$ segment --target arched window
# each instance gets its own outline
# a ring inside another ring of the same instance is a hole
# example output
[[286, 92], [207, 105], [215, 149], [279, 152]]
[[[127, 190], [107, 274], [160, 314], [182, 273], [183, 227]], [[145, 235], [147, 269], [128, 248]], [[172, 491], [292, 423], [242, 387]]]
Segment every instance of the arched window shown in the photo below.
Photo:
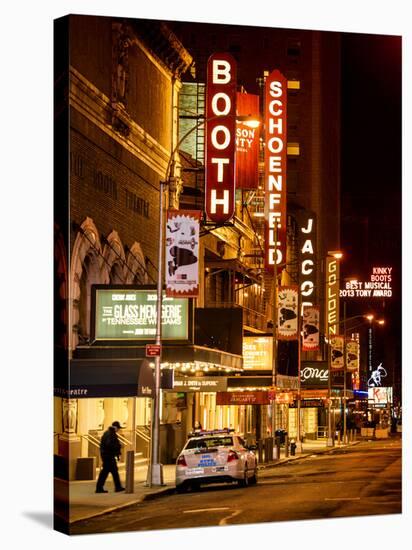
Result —
[[101, 255], [101, 247], [98, 230], [91, 218], [86, 218], [79, 229], [73, 247], [71, 254], [70, 279], [70, 324], [71, 330], [69, 344], [71, 350], [75, 349], [78, 344], [84, 344], [89, 342], [90, 335], [91, 301], [91, 288], [93, 284], [108, 284], [108, 276], [107, 267]]
[[123, 272], [122, 265], [121, 267], [120, 262], [115, 262], [112, 266], [109, 276], [109, 284], [120, 284], [124, 283]]
[[67, 329], [68, 325], [67, 290], [67, 281], [68, 275], [67, 270], [66, 247], [64, 241], [63, 235], [59, 227], [56, 224], [54, 238], [54, 343], [57, 348], [66, 350], [68, 345], [68, 338]]
[[147, 272], [145, 258], [141, 246], [138, 242], [134, 242], [132, 246], [129, 250], [127, 256], [127, 264], [128, 268], [126, 272], [126, 282], [129, 284], [140, 285], [144, 285], [149, 283]]
[[89, 343], [90, 333], [91, 328], [90, 324], [91, 318], [91, 293], [92, 285], [95, 284], [101, 283], [99, 264], [97, 256], [94, 252], [89, 252], [83, 262], [83, 267], [79, 283], [80, 288], [79, 305], [78, 338], [79, 344]]

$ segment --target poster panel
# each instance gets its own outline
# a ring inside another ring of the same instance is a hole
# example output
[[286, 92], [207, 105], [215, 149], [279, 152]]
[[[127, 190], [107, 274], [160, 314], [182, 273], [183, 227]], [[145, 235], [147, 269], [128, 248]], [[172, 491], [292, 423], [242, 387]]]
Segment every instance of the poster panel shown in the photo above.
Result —
[[277, 336], [278, 340], [294, 340], [298, 339], [298, 286], [283, 286], [278, 288], [277, 312], [278, 316], [277, 323]]
[[349, 339], [346, 343], [346, 365], [347, 371], [352, 372], [359, 371], [359, 343], [355, 340]]
[[319, 350], [319, 329], [320, 311], [319, 307], [315, 306], [312, 306], [303, 308], [302, 333], [302, 351], [315, 351]]
[[179, 210], [169, 210], [167, 214], [165, 255], [166, 254], [165, 264], [166, 282], [166, 295], [170, 297], [197, 297], [199, 292], [199, 231], [201, 211]]
[[330, 347], [331, 359], [331, 369], [338, 370], [344, 370], [344, 337], [339, 335], [332, 336], [330, 341], [331, 343]]
[[249, 370], [253, 369], [258, 370], [272, 370], [273, 352], [273, 338], [264, 336], [243, 336], [243, 366], [244, 370]]

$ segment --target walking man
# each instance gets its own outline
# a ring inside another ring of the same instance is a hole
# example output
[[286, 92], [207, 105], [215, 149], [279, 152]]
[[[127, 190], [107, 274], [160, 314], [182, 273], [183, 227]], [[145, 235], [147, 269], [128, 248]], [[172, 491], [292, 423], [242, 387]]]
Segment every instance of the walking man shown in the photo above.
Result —
[[116, 432], [121, 428], [119, 421], [114, 421], [108, 429], [103, 435], [100, 444], [100, 452], [103, 465], [98, 478], [96, 486], [96, 493], [107, 493], [108, 491], [104, 489], [104, 484], [110, 472], [112, 475], [116, 492], [124, 491], [126, 489], [121, 486], [116, 460], [120, 458], [121, 450], [121, 445]]

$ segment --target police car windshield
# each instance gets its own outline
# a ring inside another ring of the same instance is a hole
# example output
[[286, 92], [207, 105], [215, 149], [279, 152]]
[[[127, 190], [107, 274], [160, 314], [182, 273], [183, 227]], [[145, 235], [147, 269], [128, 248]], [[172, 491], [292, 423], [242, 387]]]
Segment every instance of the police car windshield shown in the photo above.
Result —
[[186, 445], [186, 449], [203, 449], [201, 448], [207, 449], [219, 446], [233, 446], [233, 438], [230, 436], [219, 437], [215, 437], [211, 436], [212, 437], [194, 438], [190, 439]]

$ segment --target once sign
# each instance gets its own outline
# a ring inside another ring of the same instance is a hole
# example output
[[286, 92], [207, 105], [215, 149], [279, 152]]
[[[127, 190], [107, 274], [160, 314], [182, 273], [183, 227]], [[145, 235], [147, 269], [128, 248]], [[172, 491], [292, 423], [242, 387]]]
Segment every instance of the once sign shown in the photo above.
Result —
[[301, 386], [305, 388], [318, 387], [326, 387], [328, 383], [328, 378], [329, 372], [328, 367], [326, 361], [314, 361], [309, 363], [305, 362], [302, 362], [302, 367], [300, 373], [301, 382]]
[[205, 188], [205, 209], [208, 218], [215, 222], [222, 223], [229, 220], [233, 217], [235, 208], [235, 162], [236, 140], [236, 62], [230, 54], [224, 53], [222, 54], [214, 54], [208, 59], [206, 101], [206, 155]]

